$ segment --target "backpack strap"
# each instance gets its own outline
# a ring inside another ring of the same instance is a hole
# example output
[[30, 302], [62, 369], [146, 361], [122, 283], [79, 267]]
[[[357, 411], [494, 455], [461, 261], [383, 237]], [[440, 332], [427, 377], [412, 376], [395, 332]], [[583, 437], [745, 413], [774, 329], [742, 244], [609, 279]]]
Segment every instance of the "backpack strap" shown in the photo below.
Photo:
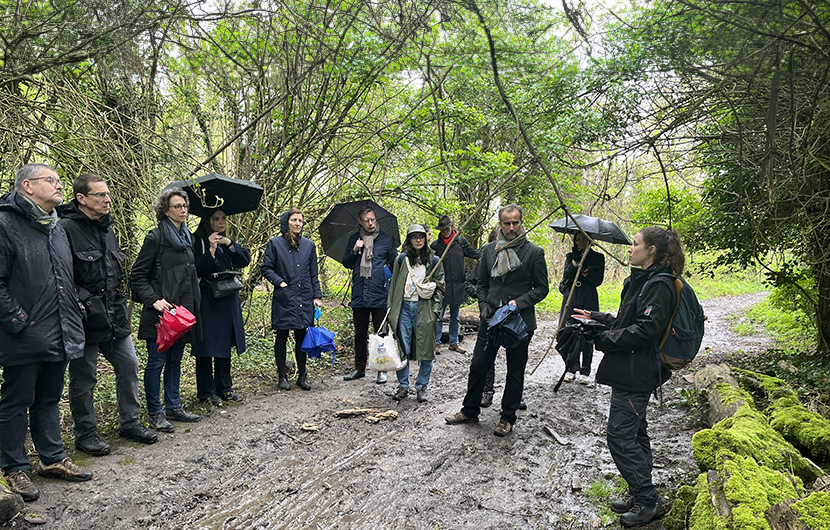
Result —
[[660, 340], [658, 351], [662, 348], [665, 343], [671, 332], [673, 320], [676, 315], [679, 308], [680, 295], [683, 285], [681, 280], [675, 277], [674, 282], [675, 287], [677, 296], [676, 297], [677, 301], [665, 333], [661, 341]]

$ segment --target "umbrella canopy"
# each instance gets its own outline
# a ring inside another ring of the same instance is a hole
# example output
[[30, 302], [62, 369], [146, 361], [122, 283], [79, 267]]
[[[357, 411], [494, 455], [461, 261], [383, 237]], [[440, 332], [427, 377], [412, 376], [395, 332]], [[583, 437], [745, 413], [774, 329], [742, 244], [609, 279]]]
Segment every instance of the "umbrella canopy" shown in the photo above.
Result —
[[617, 244], [632, 244], [628, 237], [614, 222], [595, 217], [583, 215], [574, 215], [573, 220], [567, 217], [558, 220], [548, 225], [558, 232], [568, 234], [575, 234], [579, 232], [574, 220], [579, 224], [583, 231], [596, 240]]
[[221, 210], [227, 215], [231, 215], [256, 210], [264, 191], [262, 187], [249, 180], [232, 179], [214, 172], [200, 177], [189, 180], [179, 180], [171, 182], [165, 189], [177, 187], [184, 189], [189, 196], [190, 204], [189, 213], [201, 217], [212, 215], [217, 210]]
[[338, 203], [320, 224], [319, 229], [323, 251], [330, 257], [341, 263], [345, 255], [349, 237], [358, 230], [358, 211], [365, 206], [373, 207], [380, 230], [393, 237], [397, 245], [400, 245], [400, 234], [397, 219], [394, 215], [371, 200], [361, 200], [347, 203]]

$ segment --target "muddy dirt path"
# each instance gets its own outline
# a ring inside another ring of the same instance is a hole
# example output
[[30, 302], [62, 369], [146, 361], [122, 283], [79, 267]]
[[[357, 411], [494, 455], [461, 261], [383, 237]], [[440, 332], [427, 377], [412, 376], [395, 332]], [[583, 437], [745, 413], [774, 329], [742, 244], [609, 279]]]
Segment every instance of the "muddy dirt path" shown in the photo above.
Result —
[[[521, 412], [513, 433], [505, 438], [494, 437], [501, 386], [497, 384], [497, 404], [483, 411], [479, 425], [446, 426], [443, 417], [460, 409], [467, 378], [469, 356], [445, 350], [434, 365], [429, 402], [419, 405], [412, 396], [399, 404], [390, 399], [396, 384], [375, 385], [372, 372], [357, 382], [343, 382], [344, 366], [314, 375], [311, 392], [270, 390], [246, 396], [245, 403], [215, 411], [196, 425], [177, 424], [176, 434], [162, 434], [159, 443], [149, 447], [113, 439], [112, 455], [85, 461], [95, 475], [94, 481], [77, 484], [34, 478], [42, 497], [26, 509], [43, 515], [51, 529], [543, 529], [599, 526], [598, 511], [587, 498], [586, 489], [593, 482], [618, 475], [606, 447], [604, 435], [610, 388], [593, 385], [564, 384], [558, 393], [552, 393], [552, 383], [565, 366], [553, 349], [534, 374], [526, 377], [525, 397], [530, 409]], [[652, 404], [648, 413], [655, 459], [654, 482], [670, 489], [697, 469], [690, 450], [692, 432], [674, 388], [691, 386], [677, 375], [666, 387], [664, 410]], [[709, 320], [704, 345], [712, 351], [696, 359], [694, 367], [736, 350], [755, 351], [771, 345], [765, 336], [736, 337], [725, 318], [750, 306], [764, 297], [764, 293], [704, 301]], [[337, 419], [333, 412], [356, 406], [398, 411], [398, 419], [369, 425], [363, 418]], [[532, 342], [527, 374], [536, 366], [550, 342], [557, 321], [543, 320]], [[21, 516], [0, 528], [32, 528]], [[500, 353], [496, 381], [504, 381], [503, 353]], [[547, 426], [569, 443], [563, 446], [544, 431]], [[319, 430], [311, 433], [298, 429], [302, 423], [315, 423]], [[594, 370], [603, 355], [595, 353]], [[471, 338], [462, 344], [472, 351]], [[572, 488], [576, 479], [584, 488]]]

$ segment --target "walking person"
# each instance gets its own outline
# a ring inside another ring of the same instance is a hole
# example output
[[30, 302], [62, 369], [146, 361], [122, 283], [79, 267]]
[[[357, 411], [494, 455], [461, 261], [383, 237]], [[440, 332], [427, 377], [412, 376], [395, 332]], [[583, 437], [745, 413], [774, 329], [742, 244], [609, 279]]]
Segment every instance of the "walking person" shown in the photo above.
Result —
[[[588, 250], [584, 260], [581, 272], [577, 278], [578, 267], [589, 244], [589, 239], [581, 232], [574, 235], [572, 251], [565, 256], [563, 279], [576, 284], [569, 305], [565, 307], [570, 292], [570, 288], [563, 293], [563, 298], [560, 318], [565, 319], [576, 307], [592, 311], [599, 311], [599, 302], [597, 288], [604, 280], [605, 260], [604, 255], [593, 250]], [[573, 364], [566, 367], [565, 382], [572, 382], [576, 377], [576, 372], [579, 371], [578, 383], [585, 385], [589, 384], [589, 378], [593, 356], [593, 345], [585, 341], [581, 354], [581, 364], [579, 357], [573, 360]]]
[[220, 208], [202, 218], [194, 234], [193, 250], [196, 270], [200, 280], [201, 299], [199, 317], [202, 325], [203, 339], [193, 342], [191, 349], [195, 362], [197, 396], [200, 400], [221, 407], [223, 401], [239, 401], [243, 398], [234, 391], [231, 373], [231, 347], [235, 348], [238, 355], [244, 354], [246, 349], [244, 325], [239, 293], [235, 292], [218, 298], [214, 297], [210, 283], [215, 274], [227, 271], [234, 271], [248, 266], [251, 260], [250, 252], [227, 236], [228, 217]]
[[76, 449], [94, 456], [110, 455], [111, 447], [98, 437], [94, 398], [97, 376], [99, 352], [112, 364], [115, 376], [115, 391], [119, 422], [119, 436], [150, 445], [158, 440], [158, 435], [145, 427], [140, 420], [141, 407], [138, 394], [139, 384], [139, 364], [132, 339], [125, 296], [121, 288], [124, 278], [123, 262], [125, 255], [120, 248], [113, 229], [114, 221], [110, 213], [111, 199], [108, 186], [101, 176], [83, 173], [73, 181], [73, 201], [57, 207], [60, 223], [67, 235], [72, 252], [75, 283], [78, 289], [80, 300], [86, 311], [84, 323], [85, 343], [83, 356], [70, 362], [68, 394], [70, 410], [73, 418]]
[[479, 301], [480, 319], [477, 339], [470, 368], [467, 391], [461, 411], [444, 419], [450, 425], [478, 421], [483, 390], [488, 371], [493, 365], [499, 345], [487, 343], [489, 320], [502, 303], [516, 306], [527, 327], [528, 336], [517, 345], [506, 349], [507, 375], [502, 402], [501, 420], [493, 433], [498, 436], [504, 436], [511, 432], [516, 421], [516, 412], [522, 399], [524, 376], [528, 355], [528, 347], [536, 328], [535, 305], [546, 297], [549, 289], [546, 263], [543, 250], [527, 240], [523, 224], [523, 210], [517, 204], [509, 204], [499, 211], [499, 234], [495, 241], [484, 246], [481, 257], [476, 267], [478, 280], [476, 286]]
[[300, 349], [309, 326], [313, 326], [315, 308], [322, 307], [322, 296], [318, 275], [318, 265], [316, 247], [311, 240], [301, 236], [304, 223], [304, 215], [301, 210], [294, 208], [281, 215], [280, 224], [281, 236], [271, 238], [267, 245], [261, 269], [262, 275], [275, 286], [271, 309], [271, 326], [276, 332], [274, 351], [279, 377], [279, 389], [291, 390], [286, 373], [287, 342], [289, 331], [293, 331], [295, 345], [294, 349], [298, 375], [296, 385], [303, 390], [311, 390], [307, 377], [307, 354]]
[[[365, 377], [365, 371], [368, 359], [368, 334], [370, 317], [376, 333], [387, 312], [388, 284], [385, 271], [387, 266], [390, 271], [397, 256], [395, 239], [390, 235], [380, 230], [377, 223], [376, 214], [372, 207], [367, 206], [358, 210], [358, 220], [359, 230], [349, 238], [342, 264], [347, 268], [352, 269], [352, 292], [351, 305], [353, 316], [355, 351], [355, 368], [342, 379], [349, 381]], [[387, 382], [387, 373], [382, 371], [377, 374], [376, 383], [382, 384]]]
[[[392, 398], [399, 401], [406, 397], [410, 389], [409, 372], [409, 360], [419, 360], [419, 369], [415, 384], [417, 401], [425, 403], [428, 399], [427, 387], [430, 381], [435, 352], [433, 346], [435, 342], [435, 323], [441, 308], [441, 301], [444, 295], [444, 269], [438, 258], [426, 244], [426, 231], [421, 224], [413, 224], [408, 229], [402, 252], [395, 261], [388, 296], [389, 322], [407, 357], [406, 365], [397, 372], [398, 387]], [[431, 275], [426, 287], [422, 280]]]
[[27, 430], [30, 434], [39, 458], [36, 470], [39, 475], [77, 482], [90, 480], [93, 474], [74, 464], [65, 452], [60, 426], [60, 401], [67, 362], [83, 357], [84, 333], [81, 313], [73, 278], [72, 252], [63, 227], [58, 222], [56, 208], [62, 201], [63, 184], [55, 170], [46, 164], [26, 164], [15, 175], [14, 191], [0, 198], [0, 312], [0, 365], [3, 369], [3, 382], [0, 388], [0, 467], [11, 490], [27, 501], [38, 500], [40, 493], [26, 473], [30, 466], [26, 448]]
[[[149, 231], [133, 265], [130, 280], [134, 298], [143, 303], [138, 332], [138, 338], [146, 341], [148, 357], [144, 372], [144, 387], [148, 410], [150, 427], [161, 432], [174, 433], [174, 427], [169, 420], [184, 422], [195, 422], [200, 420], [200, 416], [185, 411], [182, 406], [180, 394], [181, 366], [185, 344], [202, 339], [202, 325], [198, 318], [200, 301], [199, 279], [196, 271], [192, 245], [193, 238], [186, 225], [189, 203], [187, 193], [179, 187], [162, 190], [153, 206], [159, 227]], [[196, 324], [192, 327], [168, 349], [162, 352], [158, 352], [156, 324], [160, 321], [161, 312], [173, 309], [174, 305], [183, 306], [197, 318]], [[164, 409], [160, 399], [162, 380], [162, 370], [164, 374]]]
[[436, 228], [440, 231], [438, 239], [431, 243], [430, 247], [439, 257], [443, 255], [449, 245], [449, 249], [442, 262], [445, 273], [445, 282], [446, 286], [440, 314], [436, 324], [436, 334], [435, 353], [439, 354], [444, 314], [448, 306], [450, 311], [449, 330], [449, 349], [461, 353], [466, 353], [459, 343], [460, 318], [459, 314], [461, 305], [467, 303], [468, 299], [464, 286], [467, 274], [464, 261], [465, 257], [478, 260], [481, 253], [476, 249], [462, 236], [456, 233], [453, 223], [447, 215], [443, 215], [440, 219]]
[[655, 342], [661, 338], [669, 325], [677, 302], [677, 293], [671, 276], [659, 276], [648, 285], [638, 306], [637, 301], [643, 286], [655, 275], [662, 273], [681, 276], [685, 265], [685, 257], [680, 239], [675, 230], [649, 226], [637, 233], [629, 250], [631, 274], [624, 282], [619, 310], [616, 315], [582, 309], [574, 309], [574, 317], [594, 319], [606, 325], [608, 329], [593, 336], [591, 341], [605, 354], [597, 370], [596, 382], [612, 387], [609, 417], [606, 431], [608, 447], [618, 469], [629, 486], [629, 494], [623, 499], [612, 502], [611, 509], [621, 515], [620, 519], [623, 526], [629, 527], [645, 525], [660, 516], [659, 495], [652, 481], [652, 456], [646, 416], [650, 395], [672, 375], [668, 369], [659, 366], [655, 357]]

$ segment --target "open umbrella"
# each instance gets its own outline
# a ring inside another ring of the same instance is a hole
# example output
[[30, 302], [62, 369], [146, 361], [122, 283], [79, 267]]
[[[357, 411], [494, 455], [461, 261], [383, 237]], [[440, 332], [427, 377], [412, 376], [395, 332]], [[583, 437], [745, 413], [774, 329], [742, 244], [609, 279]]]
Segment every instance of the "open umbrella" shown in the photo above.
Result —
[[338, 203], [319, 225], [319, 230], [323, 251], [330, 257], [341, 263], [345, 255], [349, 237], [358, 230], [358, 211], [365, 206], [369, 206], [373, 208], [380, 230], [393, 237], [398, 246], [400, 242], [400, 236], [397, 219], [394, 215], [371, 200], [362, 200], [345, 203]]
[[574, 220], [579, 224], [583, 231], [593, 239], [616, 244], [632, 244], [628, 237], [614, 222], [595, 217], [584, 215], [574, 215], [573, 220], [567, 217], [558, 220], [548, 225], [558, 232], [568, 234], [575, 234], [579, 232]]
[[215, 210], [220, 209], [227, 215], [231, 215], [251, 211], [257, 209], [264, 191], [262, 187], [249, 180], [232, 179], [214, 172], [195, 179], [173, 181], [164, 189], [176, 187], [183, 188], [189, 196], [190, 204], [189, 213], [202, 217], [212, 214]]

